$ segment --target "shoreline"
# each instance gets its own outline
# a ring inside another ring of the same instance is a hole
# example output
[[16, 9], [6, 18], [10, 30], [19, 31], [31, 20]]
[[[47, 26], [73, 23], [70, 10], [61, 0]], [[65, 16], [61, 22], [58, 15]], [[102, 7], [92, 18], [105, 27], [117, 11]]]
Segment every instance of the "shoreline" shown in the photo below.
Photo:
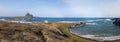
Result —
[[[77, 34], [78, 33], [72, 33], [70, 30], [73, 26], [74, 28], [76, 24], [76, 22], [75, 24], [74, 22], [75, 25], [71, 26], [67, 28], [70, 34], [75, 35], [73, 36], [79, 37], [83, 39], [84, 39], [97, 42], [105, 42], [103, 41], [99, 41], [94, 39], [86, 38], [82, 36]], [[117, 40], [109, 41], [112, 42], [120, 40], [120, 38], [119, 40], [120, 36], [116, 38], [119, 38]], [[20, 22], [12, 22], [15, 23], [22, 23]], [[31, 22], [31, 24], [35, 23], [36, 22]], [[62, 23], [60, 22], [54, 22], [57, 23]], [[8, 21], [3, 21], [6, 22], [10, 22]], [[37, 21], [36, 23], [38, 23]], [[54, 23], [53, 21], [52, 23]], [[26, 22], [25, 21], [25, 23], [26, 23]], [[51, 22], [50, 21], [50, 23], [51, 23]], [[66, 24], [67, 24], [67, 23], [66, 22]], [[81, 25], [81, 24], [80, 23], [80, 25]], [[107, 42], [108, 42], [108, 41], [107, 40]]]
[[82, 37], [77, 35], [73, 33], [71, 33], [70, 29], [72, 28], [68, 28], [70, 34], [74, 35], [74, 36], [82, 38], [88, 40], [97, 42], [97, 40], [95, 40], [87, 38]]
[[[118, 36], [106, 37], [93, 37], [96, 35], [80, 35], [76, 33], [74, 33], [71, 31], [69, 30], [72, 28], [77, 27], [76, 26], [72, 27], [68, 28], [68, 29], [71, 34], [84, 39], [93, 41], [98, 42], [112, 42], [119, 41], [120, 39], [120, 35]], [[109, 40], [110, 39], [112, 40]]]

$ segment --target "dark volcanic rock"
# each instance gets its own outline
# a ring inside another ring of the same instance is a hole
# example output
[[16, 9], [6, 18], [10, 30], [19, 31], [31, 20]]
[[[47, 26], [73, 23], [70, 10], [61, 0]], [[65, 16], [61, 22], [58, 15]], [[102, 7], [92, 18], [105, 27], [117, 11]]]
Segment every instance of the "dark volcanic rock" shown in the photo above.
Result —
[[115, 18], [112, 20], [116, 20], [113, 22], [113, 24], [118, 25], [120, 25], [120, 18]]
[[29, 13], [28, 12], [25, 16], [25, 18], [34, 18], [32, 17], [34, 16]]

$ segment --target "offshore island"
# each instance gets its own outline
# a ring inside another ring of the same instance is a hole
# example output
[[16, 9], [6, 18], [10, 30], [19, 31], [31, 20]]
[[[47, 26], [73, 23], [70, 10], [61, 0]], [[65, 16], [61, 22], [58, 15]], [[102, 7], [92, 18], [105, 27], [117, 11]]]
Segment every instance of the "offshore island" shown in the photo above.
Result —
[[[25, 20], [34, 18], [34, 16], [29, 13], [28, 12], [25, 16], [11, 17], [10, 17], [5, 20], [1, 20], [0, 23], [0, 41], [3, 42], [99, 42], [96, 40], [87, 38], [81, 37], [73, 33], [71, 33], [69, 29], [71, 28], [72, 30], [72, 27], [83, 26], [86, 24], [85, 22], [75, 23], [58, 22], [49, 22], [46, 20], [43, 22], [34, 22], [28, 23], [14, 22], [8, 22], [10, 21], [21, 20]], [[111, 20], [116, 20], [112, 23], [118, 26], [120, 25], [120, 20], [119, 18], [115, 18]], [[116, 42], [114, 41], [101, 41], [104, 42]], [[119, 40], [115, 40], [117, 41], [119, 42]]]

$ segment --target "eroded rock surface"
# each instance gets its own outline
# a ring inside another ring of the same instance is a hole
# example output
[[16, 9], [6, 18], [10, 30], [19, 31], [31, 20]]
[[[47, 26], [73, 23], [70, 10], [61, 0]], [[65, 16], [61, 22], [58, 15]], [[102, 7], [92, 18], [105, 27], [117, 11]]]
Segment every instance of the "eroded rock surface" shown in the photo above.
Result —
[[118, 25], [120, 25], [120, 18], [114, 18], [115, 22], [114, 20], [113, 24]]

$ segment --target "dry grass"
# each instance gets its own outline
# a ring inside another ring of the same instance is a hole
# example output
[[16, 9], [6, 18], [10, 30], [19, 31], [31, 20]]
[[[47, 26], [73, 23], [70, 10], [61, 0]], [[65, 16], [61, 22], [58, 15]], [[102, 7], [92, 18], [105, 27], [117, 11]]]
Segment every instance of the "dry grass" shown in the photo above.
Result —
[[69, 32], [68, 27], [69, 27], [73, 25], [75, 24], [71, 24], [59, 23], [50, 23], [46, 24], [42, 23], [34, 23], [30, 24], [24, 23], [13, 23], [0, 21], [0, 42], [91, 42], [88, 40], [82, 39], [73, 35]]

